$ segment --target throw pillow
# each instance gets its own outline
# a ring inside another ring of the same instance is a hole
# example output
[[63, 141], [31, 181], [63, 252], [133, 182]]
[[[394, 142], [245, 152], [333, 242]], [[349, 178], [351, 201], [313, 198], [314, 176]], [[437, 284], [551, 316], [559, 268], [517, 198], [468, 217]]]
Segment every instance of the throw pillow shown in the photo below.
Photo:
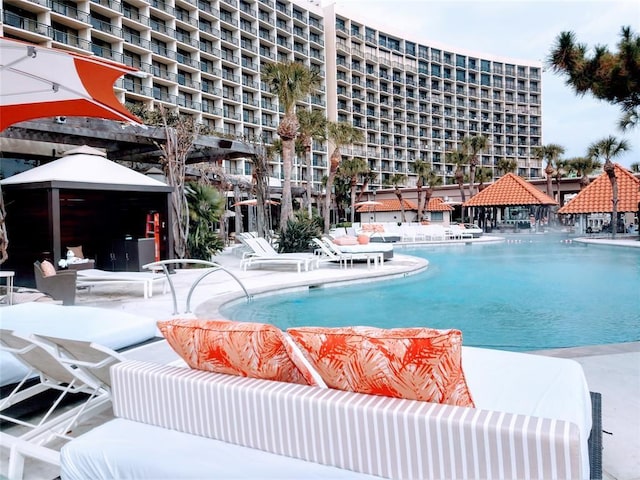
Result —
[[311, 372], [305, 369], [303, 361], [295, 362], [289, 356], [283, 333], [274, 325], [223, 320], [174, 319], [158, 322], [158, 327], [170, 345], [185, 361], [191, 368], [234, 375], [309, 385], [317, 385]]
[[41, 262], [40, 266], [44, 277], [54, 276], [57, 273], [55, 268], [53, 264], [47, 260], [45, 260]]
[[67, 247], [67, 250], [71, 252], [73, 257], [79, 258], [80, 259], [84, 259], [83, 250], [82, 251], [82, 246], [76, 246], [74, 247]]
[[334, 243], [339, 246], [353, 245], [357, 245], [358, 243], [357, 239], [356, 237], [348, 236], [341, 236], [343, 237], [338, 237], [333, 240], [333, 244]]
[[372, 327], [350, 327], [336, 328], [303, 327], [286, 330], [307, 355], [310, 362], [321, 375], [329, 387], [349, 391], [469, 407], [475, 406], [467, 386], [461, 363], [462, 333], [457, 330], [439, 330], [424, 328], [381, 329]]
[[358, 244], [369, 244], [370, 242], [370, 238], [368, 235], [364, 234], [360, 234], [357, 238]]

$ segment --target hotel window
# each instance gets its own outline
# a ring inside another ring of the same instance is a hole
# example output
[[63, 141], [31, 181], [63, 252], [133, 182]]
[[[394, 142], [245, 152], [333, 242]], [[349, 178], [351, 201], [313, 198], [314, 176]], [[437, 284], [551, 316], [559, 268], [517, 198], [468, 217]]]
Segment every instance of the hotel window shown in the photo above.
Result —
[[481, 85], [486, 86], [490, 86], [491, 84], [490, 76], [487, 74], [481, 74]]
[[415, 43], [405, 41], [405, 53], [409, 55], [415, 56], [415, 53], [416, 47]]
[[490, 61], [486, 60], [481, 60], [481, 71], [486, 72], [490, 72]]
[[439, 65], [432, 64], [431, 67], [431, 75], [440, 77], [441, 75], [441, 66]]
[[466, 67], [466, 56], [458, 55], [456, 55], [456, 66], [458, 67], [462, 67], [462, 68]]
[[418, 56], [421, 58], [428, 59], [428, 49], [426, 46], [420, 45], [418, 47]]
[[466, 77], [465, 72], [464, 70], [456, 70], [456, 80], [458, 81], [462, 81], [462, 82], [466, 81]]

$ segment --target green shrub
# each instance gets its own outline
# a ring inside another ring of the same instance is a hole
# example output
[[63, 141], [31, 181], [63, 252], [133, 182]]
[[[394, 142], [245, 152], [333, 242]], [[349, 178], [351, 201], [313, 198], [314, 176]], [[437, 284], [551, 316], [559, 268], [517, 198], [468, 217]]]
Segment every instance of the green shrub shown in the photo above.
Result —
[[321, 226], [322, 220], [318, 217], [309, 218], [306, 212], [298, 211], [293, 219], [288, 219], [286, 231], [279, 231], [279, 250], [281, 253], [304, 252], [309, 251], [313, 238], [320, 236], [322, 231]]

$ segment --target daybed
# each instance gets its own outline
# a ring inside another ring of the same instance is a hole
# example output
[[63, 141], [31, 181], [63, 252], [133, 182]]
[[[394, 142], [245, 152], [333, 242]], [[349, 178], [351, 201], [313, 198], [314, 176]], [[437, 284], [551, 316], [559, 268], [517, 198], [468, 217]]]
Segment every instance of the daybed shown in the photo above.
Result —
[[[0, 315], [0, 328], [26, 335], [37, 334], [80, 340], [92, 341], [115, 350], [131, 346], [148, 340], [158, 335], [155, 319], [114, 310], [83, 306], [64, 306], [35, 302], [31, 302], [2, 308]], [[29, 370], [15, 359], [13, 355], [0, 351], [0, 386], [8, 385], [19, 381]]]
[[502, 351], [463, 347], [462, 358], [467, 383], [475, 401], [475, 409], [379, 396], [132, 361], [126, 361], [112, 368], [114, 414], [117, 418], [66, 444], [61, 451], [62, 480], [95, 478], [366, 478], [370, 475], [397, 479], [542, 478], [589, 478], [587, 439], [591, 428], [591, 402], [582, 368], [576, 361]]

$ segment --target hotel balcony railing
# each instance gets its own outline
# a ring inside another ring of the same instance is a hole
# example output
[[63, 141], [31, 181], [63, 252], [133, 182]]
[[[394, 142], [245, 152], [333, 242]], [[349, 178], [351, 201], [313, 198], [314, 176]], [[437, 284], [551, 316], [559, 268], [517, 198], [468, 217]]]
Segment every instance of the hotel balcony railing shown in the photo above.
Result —
[[121, 4], [119, 1], [111, 0], [91, 0], [92, 3], [95, 3], [99, 5], [107, 7], [113, 10], [119, 11], [121, 12], [122, 11]]
[[137, 10], [125, 9], [123, 11], [123, 17], [133, 20], [146, 26], [150, 26], [150, 18], [146, 16], [140, 14]]
[[172, 16], [175, 16], [175, 8], [168, 5], [162, 0], [150, 0], [149, 2], [151, 7], [153, 7], [167, 13]]
[[314, 27], [320, 30], [323, 30], [323, 26], [322, 23], [314, 18], [310, 17], [308, 22], [310, 26]]
[[78, 10], [77, 8], [60, 2], [55, 1], [50, 3], [51, 8], [53, 12], [63, 15], [66, 17], [84, 22], [85, 23], [90, 23], [90, 15], [84, 12]]

